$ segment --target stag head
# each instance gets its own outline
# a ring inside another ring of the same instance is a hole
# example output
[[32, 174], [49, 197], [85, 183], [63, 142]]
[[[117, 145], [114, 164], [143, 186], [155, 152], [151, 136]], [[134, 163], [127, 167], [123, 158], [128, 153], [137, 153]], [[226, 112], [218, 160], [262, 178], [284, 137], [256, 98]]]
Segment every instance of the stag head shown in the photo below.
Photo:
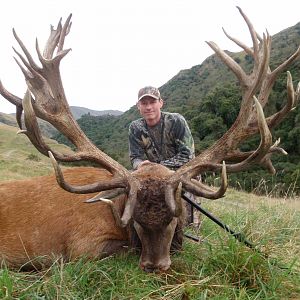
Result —
[[[210, 199], [217, 199], [224, 196], [227, 186], [226, 172], [238, 172], [249, 168], [254, 164], [260, 164], [271, 172], [275, 172], [270, 159], [272, 152], [285, 153], [277, 140], [273, 145], [270, 129], [277, 125], [297, 103], [299, 98], [299, 84], [295, 93], [290, 72], [287, 77], [287, 85], [288, 97], [286, 105], [278, 113], [265, 118], [263, 110], [277, 77], [293, 63], [300, 53], [299, 49], [275, 69], [271, 70], [269, 63], [271, 44], [271, 38], [267, 32], [261, 37], [257, 34], [250, 21], [240, 8], [238, 8], [248, 27], [253, 43], [251, 48], [224, 32], [228, 38], [238, 45], [249, 55], [253, 57], [254, 65], [249, 75], [233, 59], [213, 42], [206, 42], [235, 75], [242, 89], [241, 107], [237, 119], [229, 130], [209, 148], [175, 172], [171, 171], [160, 165], [152, 164], [131, 173], [118, 163], [95, 146], [82, 131], [72, 116], [64, 91], [59, 69], [60, 62], [70, 49], [63, 49], [65, 39], [71, 28], [71, 14], [62, 26], [61, 20], [55, 30], [52, 26], [49, 38], [42, 54], [37, 41], [36, 48], [41, 67], [36, 64], [27, 49], [14, 31], [14, 35], [24, 54], [15, 51], [20, 60], [16, 60], [25, 78], [28, 89], [23, 100], [7, 91], [0, 82], [0, 92], [4, 98], [16, 105], [18, 122], [21, 129], [21, 116], [23, 109], [26, 129], [19, 132], [27, 135], [34, 146], [42, 153], [51, 157], [55, 171], [58, 184], [68, 192], [85, 194], [98, 192], [99, 194], [86, 202], [104, 201], [110, 206], [116, 222], [120, 227], [133, 226], [140, 240], [142, 250], [140, 262], [142, 268], [147, 271], [166, 270], [170, 265], [170, 247], [180, 248], [182, 241], [182, 232], [184, 209], [180, 198], [181, 188], [198, 196]], [[106, 169], [113, 175], [111, 179], [82, 186], [74, 186], [67, 183], [57, 162], [72, 162], [81, 160], [91, 161]], [[38, 127], [37, 117], [48, 121], [70, 140], [77, 148], [73, 155], [67, 155], [56, 152], [45, 143]], [[196, 176], [208, 171], [222, 172], [221, 186], [216, 189], [196, 180]], [[259, 133], [262, 141], [256, 150], [243, 153], [237, 147], [248, 138]], [[118, 193], [126, 193], [128, 197], [124, 211], [120, 212], [115, 208], [113, 200]]]
[[139, 179], [141, 188], [139, 190], [137, 196], [137, 201], [132, 214], [133, 224], [135, 230], [141, 242], [141, 250], [140, 265], [143, 270], [150, 272], [158, 270], [167, 270], [171, 264], [170, 255], [170, 249], [175, 250], [181, 249], [182, 241], [183, 237], [182, 230], [185, 218], [185, 209], [182, 204], [181, 199], [181, 186], [178, 187], [175, 196], [174, 203], [165, 197], [165, 192], [168, 181], [173, 172], [161, 165], [152, 163], [147, 165], [133, 173], [135, 177]]

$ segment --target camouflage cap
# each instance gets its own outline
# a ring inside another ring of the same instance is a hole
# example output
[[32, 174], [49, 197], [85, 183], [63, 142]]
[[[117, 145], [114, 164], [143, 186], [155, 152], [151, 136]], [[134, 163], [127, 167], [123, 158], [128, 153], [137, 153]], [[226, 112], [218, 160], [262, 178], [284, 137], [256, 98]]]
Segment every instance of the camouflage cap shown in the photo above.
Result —
[[159, 90], [156, 88], [151, 86], [147, 86], [139, 90], [138, 95], [138, 101], [140, 101], [143, 97], [148, 96], [149, 96], [155, 99], [160, 100], [161, 98]]

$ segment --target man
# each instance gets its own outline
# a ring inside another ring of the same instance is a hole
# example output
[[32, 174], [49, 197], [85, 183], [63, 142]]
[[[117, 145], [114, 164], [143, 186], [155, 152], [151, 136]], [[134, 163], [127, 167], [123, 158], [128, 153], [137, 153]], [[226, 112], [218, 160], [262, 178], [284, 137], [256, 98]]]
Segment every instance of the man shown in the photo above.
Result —
[[[171, 169], [175, 170], [195, 157], [194, 150], [194, 141], [187, 123], [183, 116], [177, 113], [162, 112], [163, 101], [157, 88], [151, 86], [147, 86], [139, 90], [138, 97], [137, 107], [142, 117], [132, 122], [129, 128], [129, 154], [133, 169], [138, 169], [149, 162], [153, 162], [161, 164]], [[190, 207], [188, 213], [190, 217], [189, 223], [193, 223], [193, 217], [192, 210]]]
[[130, 124], [129, 131], [129, 153], [131, 162], [134, 169], [138, 169], [148, 162], [156, 162], [174, 170], [180, 167], [194, 157], [194, 142], [188, 125], [184, 117], [177, 113], [161, 112], [163, 102], [158, 89], [150, 86], [147, 86], [139, 90], [137, 106], [142, 118], [134, 121]]

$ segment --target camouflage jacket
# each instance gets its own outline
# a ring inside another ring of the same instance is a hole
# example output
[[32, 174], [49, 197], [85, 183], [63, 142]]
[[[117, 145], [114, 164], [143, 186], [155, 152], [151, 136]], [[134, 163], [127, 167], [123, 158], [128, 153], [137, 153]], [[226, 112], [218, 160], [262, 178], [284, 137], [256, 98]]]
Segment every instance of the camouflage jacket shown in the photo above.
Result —
[[143, 118], [134, 121], [130, 124], [129, 131], [129, 155], [133, 168], [136, 169], [141, 162], [146, 159], [150, 161], [162, 164], [169, 168], [174, 169], [178, 168], [193, 158], [194, 158], [194, 142], [188, 125], [184, 117], [177, 113], [172, 113], [162, 112], [160, 122], [156, 125], [152, 127], [148, 126]]

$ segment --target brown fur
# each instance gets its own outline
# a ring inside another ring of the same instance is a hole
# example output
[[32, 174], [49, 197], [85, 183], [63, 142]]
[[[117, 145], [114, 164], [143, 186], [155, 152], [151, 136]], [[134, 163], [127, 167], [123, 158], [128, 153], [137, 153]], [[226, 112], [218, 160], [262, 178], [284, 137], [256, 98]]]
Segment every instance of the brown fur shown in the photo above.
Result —
[[[29, 260], [37, 256], [47, 256], [51, 262], [54, 256], [62, 256], [68, 260], [81, 256], [99, 257], [103, 255], [113, 247], [114, 241], [128, 241], [127, 231], [117, 227], [108, 204], [100, 202], [89, 204], [82, 202], [93, 195], [78, 195], [67, 192], [59, 187], [54, 176], [44, 176], [25, 180], [0, 183], [0, 257], [9, 265], [18, 267], [24, 264]], [[72, 168], [64, 172], [67, 181], [74, 184], [83, 184], [95, 182], [110, 176], [107, 171], [94, 168]], [[124, 206], [124, 196], [120, 196], [115, 202], [117, 207], [122, 211]], [[47, 265], [48, 259], [44, 259]]]
[[157, 199], [164, 199], [165, 183], [166, 182], [162, 181], [156, 182], [155, 179], [150, 178], [143, 181], [142, 187], [138, 194], [137, 201], [134, 212], [133, 218], [140, 224], [145, 227], [155, 229], [159, 229], [165, 226], [170, 223], [173, 217], [165, 201], [157, 201]]
[[[84, 195], [74, 194], [65, 191], [59, 187], [54, 176], [45, 176], [19, 181], [13, 181], [0, 183], [0, 257], [9, 267], [36, 267], [47, 266], [56, 258], [61, 257], [68, 261], [83, 256], [93, 258], [98, 258], [127, 249], [127, 244], [136, 249], [141, 250], [141, 264], [146, 270], [167, 269], [170, 264], [169, 251], [181, 249], [183, 235], [182, 231], [184, 214], [179, 218], [174, 218], [165, 202], [164, 192], [166, 179], [173, 173], [163, 166], [152, 164], [132, 173], [140, 181], [141, 185], [133, 215], [133, 219], [125, 229], [117, 227], [109, 205], [103, 202], [89, 203], [84, 203], [84, 200], [91, 198], [94, 194]], [[90, 167], [65, 169], [64, 175], [67, 182], [76, 185], [81, 185], [109, 179], [111, 175], [107, 171]], [[122, 216], [127, 197], [122, 195], [114, 199], [115, 206]], [[140, 227], [139, 234], [135, 231]]]
[[[142, 168], [134, 172], [135, 177], [139, 178], [142, 184], [142, 187], [138, 194], [136, 206], [134, 212], [133, 218], [146, 228], [156, 229], [160, 229], [164, 227], [171, 221], [172, 217], [164, 199], [165, 187], [167, 181], [174, 172], [161, 165], [150, 163]], [[186, 212], [185, 205], [183, 205], [182, 213], [178, 220], [178, 224], [173, 238], [172, 245], [173, 250], [177, 250], [181, 248], [181, 245], [183, 236], [182, 229], [184, 225], [186, 217]]]
[[134, 176], [138, 178], [141, 184], [141, 188], [138, 192], [137, 200], [133, 214], [133, 227], [137, 232], [138, 239], [134, 232], [131, 232], [131, 242], [136, 242], [136, 247], [141, 246], [140, 267], [147, 272], [163, 271], [168, 269], [171, 263], [170, 252], [181, 249], [183, 240], [183, 226], [185, 218], [185, 206], [181, 203], [183, 213], [178, 217], [174, 217], [166, 203], [165, 196], [166, 185], [173, 172], [161, 165], [152, 163], [144, 166], [140, 169], [134, 172]]

